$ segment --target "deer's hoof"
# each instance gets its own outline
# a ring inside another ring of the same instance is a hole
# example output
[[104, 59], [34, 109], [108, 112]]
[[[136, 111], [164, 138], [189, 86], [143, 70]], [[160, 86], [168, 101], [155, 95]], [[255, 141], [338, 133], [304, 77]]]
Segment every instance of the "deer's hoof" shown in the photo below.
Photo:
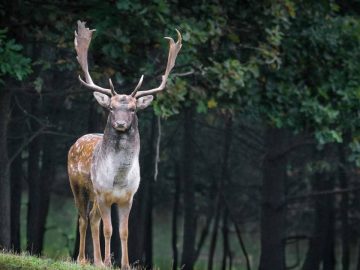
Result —
[[94, 261], [94, 264], [97, 268], [98, 267], [104, 268], [105, 267], [104, 263], [100, 260], [101, 261]]
[[121, 266], [121, 270], [131, 270], [130, 266], [127, 264], [128, 265], [123, 265]]
[[112, 265], [111, 262], [111, 258], [106, 258], [104, 261], [104, 263], [106, 267], [110, 267]]
[[78, 258], [77, 261], [78, 264], [83, 265], [87, 264], [89, 262], [85, 259], [87, 258]]

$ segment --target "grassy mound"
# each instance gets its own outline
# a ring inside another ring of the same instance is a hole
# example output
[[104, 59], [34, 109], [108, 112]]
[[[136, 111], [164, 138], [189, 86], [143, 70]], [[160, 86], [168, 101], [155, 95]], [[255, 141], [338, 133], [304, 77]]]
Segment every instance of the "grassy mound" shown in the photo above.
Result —
[[27, 254], [15, 255], [16, 254], [6, 253], [0, 252], [0, 270], [37, 270], [41, 269], [52, 270], [93, 270], [100, 269], [93, 266], [89, 265], [82, 266], [70, 261], [57, 261], [52, 259], [42, 258], [31, 256]]

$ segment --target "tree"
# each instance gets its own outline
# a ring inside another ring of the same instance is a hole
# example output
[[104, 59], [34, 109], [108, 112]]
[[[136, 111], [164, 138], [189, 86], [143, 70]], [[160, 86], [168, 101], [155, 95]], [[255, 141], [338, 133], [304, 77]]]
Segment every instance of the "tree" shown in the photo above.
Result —
[[0, 96], [0, 147], [3, 153], [0, 159], [0, 208], [2, 209], [1, 213], [0, 224], [1, 229], [0, 238], [0, 247], [7, 249], [11, 248], [10, 244], [11, 228], [11, 216], [10, 211], [11, 207], [10, 192], [10, 168], [7, 145], [8, 141], [7, 134], [10, 115], [11, 85], [16, 85], [16, 81], [20, 81], [26, 77], [31, 72], [30, 65], [30, 60], [21, 53], [22, 47], [13, 40], [6, 37], [6, 30], [1, 30], [0, 33]]

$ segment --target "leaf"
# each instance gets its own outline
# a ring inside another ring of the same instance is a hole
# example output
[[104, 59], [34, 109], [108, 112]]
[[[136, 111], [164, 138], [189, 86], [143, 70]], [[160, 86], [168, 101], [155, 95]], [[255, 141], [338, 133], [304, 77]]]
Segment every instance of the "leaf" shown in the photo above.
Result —
[[209, 99], [207, 103], [207, 107], [210, 109], [216, 108], [218, 104], [217, 103], [215, 99], [214, 98], [210, 98], [212, 99]]
[[40, 94], [42, 90], [43, 84], [43, 79], [41, 77], [37, 77], [34, 82], [33, 85], [34, 83], [34, 87], [36, 91]]

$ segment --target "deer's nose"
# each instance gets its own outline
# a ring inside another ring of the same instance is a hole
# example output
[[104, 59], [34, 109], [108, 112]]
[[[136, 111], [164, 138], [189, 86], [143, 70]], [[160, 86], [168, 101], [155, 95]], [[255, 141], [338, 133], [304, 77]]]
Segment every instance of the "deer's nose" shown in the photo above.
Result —
[[116, 128], [125, 128], [126, 126], [126, 122], [121, 120], [117, 121], [115, 123]]

